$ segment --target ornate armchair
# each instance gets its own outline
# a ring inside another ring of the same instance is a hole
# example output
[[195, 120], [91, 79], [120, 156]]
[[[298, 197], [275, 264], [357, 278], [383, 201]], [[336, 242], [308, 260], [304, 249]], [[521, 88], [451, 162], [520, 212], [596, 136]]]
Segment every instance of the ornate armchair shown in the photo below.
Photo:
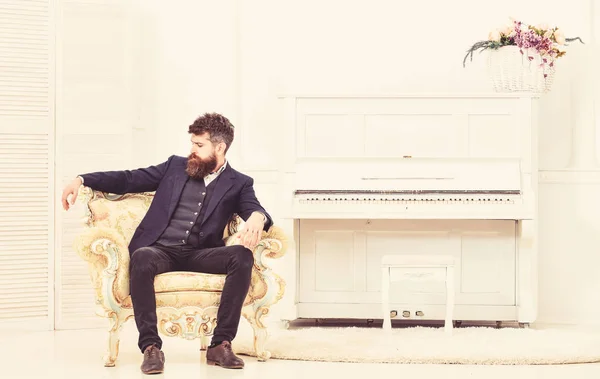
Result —
[[[97, 314], [110, 320], [108, 352], [104, 359], [107, 367], [114, 366], [118, 356], [120, 329], [127, 320], [133, 317], [133, 309], [129, 289], [129, 259], [128, 244], [135, 230], [153, 200], [153, 193], [144, 193], [121, 195], [112, 195], [81, 187], [78, 200], [84, 202], [86, 213], [85, 222], [88, 228], [74, 240], [74, 248], [80, 257], [87, 261], [96, 299]], [[225, 281], [225, 275], [218, 275], [188, 272], [169, 272], [156, 276], [154, 284], [156, 294], [158, 329], [161, 334], [167, 336], [178, 336], [185, 339], [201, 338], [201, 348], [205, 350], [208, 340], [214, 330], [221, 292]], [[250, 288], [246, 297], [242, 313], [254, 330], [254, 349], [259, 360], [265, 361], [270, 358], [270, 352], [264, 349], [268, 333], [262, 318], [269, 313], [270, 306], [281, 300], [285, 287], [285, 282], [266, 265], [265, 259], [282, 257], [286, 249], [286, 239], [282, 230], [274, 225], [267, 233], [263, 232], [261, 240], [253, 252], [255, 260]], [[225, 229], [223, 236], [227, 245], [235, 244], [236, 232], [242, 221], [236, 214]]]

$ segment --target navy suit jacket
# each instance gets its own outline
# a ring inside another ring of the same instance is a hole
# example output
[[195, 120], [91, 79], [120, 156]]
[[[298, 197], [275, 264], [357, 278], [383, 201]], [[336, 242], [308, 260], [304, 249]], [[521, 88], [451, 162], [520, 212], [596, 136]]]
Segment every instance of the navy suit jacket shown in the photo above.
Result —
[[[110, 193], [118, 194], [148, 192], [155, 192], [154, 198], [148, 211], [136, 230], [129, 244], [129, 251], [131, 255], [138, 248], [148, 246], [156, 242], [168, 225], [181, 195], [185, 184], [189, 178], [186, 172], [187, 158], [173, 155], [167, 161], [155, 166], [133, 170], [99, 172], [83, 174], [84, 185], [94, 190]], [[268, 230], [273, 222], [271, 217], [260, 204], [255, 195], [252, 178], [233, 169], [228, 163], [226, 167], [219, 176], [205, 210], [203, 219], [199, 220], [201, 233], [199, 237], [200, 244], [205, 248], [224, 246], [223, 235], [224, 230], [232, 215], [236, 212], [245, 221], [255, 211], [261, 212], [268, 218], [263, 230]]]

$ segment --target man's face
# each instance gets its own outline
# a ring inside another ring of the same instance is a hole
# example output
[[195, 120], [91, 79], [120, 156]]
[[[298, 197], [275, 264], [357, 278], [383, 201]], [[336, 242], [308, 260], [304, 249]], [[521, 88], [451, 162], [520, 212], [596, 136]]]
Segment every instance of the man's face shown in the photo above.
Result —
[[190, 155], [188, 157], [186, 172], [193, 178], [200, 179], [204, 177], [215, 170], [217, 165], [217, 160], [215, 147], [209, 139], [208, 132], [201, 135], [192, 135], [191, 140], [192, 146]]

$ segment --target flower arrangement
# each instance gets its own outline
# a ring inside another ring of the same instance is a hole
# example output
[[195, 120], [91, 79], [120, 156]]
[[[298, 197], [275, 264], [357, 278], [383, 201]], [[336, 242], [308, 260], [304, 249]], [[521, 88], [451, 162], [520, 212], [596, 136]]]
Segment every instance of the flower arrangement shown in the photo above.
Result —
[[[556, 59], [563, 56], [566, 52], [561, 48], [569, 42], [577, 40], [583, 43], [580, 37], [570, 38], [566, 38], [562, 30], [556, 27], [550, 28], [545, 24], [534, 26], [529, 25], [517, 20], [513, 20], [512, 23], [500, 29], [493, 30], [489, 33], [488, 40], [476, 42], [468, 49], [463, 61], [463, 68], [469, 55], [472, 61], [474, 51], [478, 50], [482, 51], [488, 49], [496, 50], [504, 46], [518, 46], [521, 55], [527, 56], [529, 61], [535, 60], [531, 53], [537, 53], [540, 58], [540, 65], [543, 70], [546, 66], [553, 67]], [[544, 72], [544, 78], [548, 75]]]

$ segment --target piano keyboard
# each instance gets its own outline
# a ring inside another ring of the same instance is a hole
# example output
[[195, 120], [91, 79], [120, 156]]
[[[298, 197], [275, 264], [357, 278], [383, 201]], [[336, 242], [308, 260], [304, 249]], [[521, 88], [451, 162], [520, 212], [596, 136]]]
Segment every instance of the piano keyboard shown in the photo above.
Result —
[[371, 218], [481, 218], [520, 219], [528, 217], [523, 210], [523, 203], [520, 191], [486, 190], [482, 191], [476, 190], [469, 191], [417, 190], [380, 191], [376, 190], [354, 191], [334, 190], [297, 190], [294, 197], [294, 212], [297, 218], [311, 218], [317, 216], [321, 218], [338, 218], [355, 217], [362, 214]]
[[298, 197], [300, 204], [307, 204], [335, 203], [352, 204], [374, 204], [397, 205], [409, 204], [428, 205], [451, 204], [471, 205], [476, 204], [515, 204], [515, 198], [507, 197], [475, 197], [471, 196], [467, 197], [450, 196], [446, 197], [438, 197], [430, 196], [426, 197], [402, 196], [387, 197], [383, 196], [325, 196], [321, 197], [315, 196], [310, 197]]

